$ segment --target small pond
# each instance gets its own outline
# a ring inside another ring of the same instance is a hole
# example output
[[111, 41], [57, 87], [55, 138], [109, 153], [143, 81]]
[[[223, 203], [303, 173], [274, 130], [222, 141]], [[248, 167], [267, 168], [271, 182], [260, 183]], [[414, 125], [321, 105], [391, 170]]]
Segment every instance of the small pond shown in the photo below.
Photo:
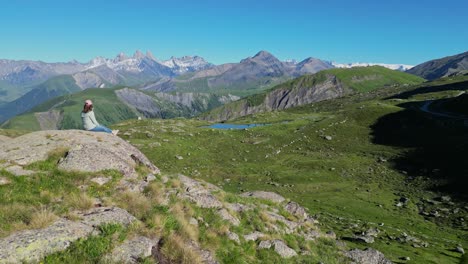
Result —
[[223, 129], [245, 129], [262, 126], [269, 125], [271, 124], [235, 124], [221, 123], [217, 123], [209, 126], [203, 126], [204, 128]]

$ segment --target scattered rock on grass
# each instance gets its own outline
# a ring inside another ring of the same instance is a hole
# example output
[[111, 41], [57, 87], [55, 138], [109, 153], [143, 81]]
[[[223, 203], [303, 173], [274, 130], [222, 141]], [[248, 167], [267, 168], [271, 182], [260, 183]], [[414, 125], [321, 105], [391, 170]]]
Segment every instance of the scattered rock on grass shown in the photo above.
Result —
[[234, 241], [239, 244], [240, 244], [240, 240], [238, 235], [237, 234], [233, 232], [229, 232], [228, 234], [228, 238], [233, 241]]
[[34, 171], [28, 170], [23, 169], [23, 167], [16, 165], [12, 165], [14, 166], [7, 167], [5, 170], [12, 174], [16, 176], [28, 176], [35, 173]]
[[256, 231], [252, 233], [247, 235], [244, 235], [244, 239], [247, 241], [255, 241], [259, 239], [260, 238], [265, 236], [266, 235], [260, 232]]
[[105, 184], [111, 180], [111, 178], [109, 177], [95, 177], [97, 178], [92, 178], [91, 181], [96, 183], [101, 186]]
[[70, 221], [65, 219], [60, 219], [51, 225], [43, 229], [27, 230], [16, 233], [0, 240], [0, 262], [5, 263], [37, 262], [44, 257], [55, 252], [64, 250], [74, 241], [87, 236], [94, 230], [93, 227], [77, 222]]
[[126, 226], [136, 220], [136, 218], [130, 214], [125, 210], [117, 207], [100, 207], [98, 208], [94, 208], [89, 210], [85, 212], [77, 212], [77, 216], [81, 217], [82, 219], [80, 222], [89, 226], [97, 227], [97, 226], [108, 223], [114, 223], [121, 224]]
[[0, 186], [10, 184], [11, 182], [8, 178], [2, 177], [0, 177]]
[[157, 245], [160, 239], [150, 239], [146, 237], [139, 236], [134, 238], [130, 240], [127, 240], [120, 245], [114, 248], [110, 255], [105, 256], [105, 260], [114, 263], [140, 263], [140, 259], [151, 256], [153, 247]]
[[277, 240], [273, 240], [261, 241], [258, 247], [260, 249], [269, 249], [273, 246], [276, 253], [278, 253], [281, 257], [285, 258], [289, 258], [297, 255], [296, 251], [289, 247], [281, 240], [275, 239]]
[[222, 217], [221, 218], [229, 222], [233, 225], [235, 226], [239, 226], [240, 222], [240, 220], [229, 213], [226, 209], [222, 208], [223, 209], [218, 210], [218, 214]]
[[302, 220], [306, 218], [308, 216], [304, 208], [295, 202], [291, 202], [293, 201], [289, 202], [284, 206], [284, 209], [293, 215], [294, 215], [300, 219]]
[[346, 257], [347, 256], [357, 263], [362, 264], [391, 264], [393, 263], [389, 260], [385, 258], [384, 254], [379, 251], [376, 250], [371, 248], [368, 248], [364, 250], [356, 249], [354, 249], [346, 253]]

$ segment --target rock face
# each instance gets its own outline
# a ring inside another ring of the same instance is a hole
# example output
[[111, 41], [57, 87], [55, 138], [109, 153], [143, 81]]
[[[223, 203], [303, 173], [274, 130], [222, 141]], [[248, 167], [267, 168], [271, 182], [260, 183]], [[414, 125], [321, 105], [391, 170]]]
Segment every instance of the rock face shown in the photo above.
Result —
[[266, 241], [261, 241], [259, 245], [259, 249], [268, 249], [274, 246], [274, 248], [275, 252], [279, 254], [281, 257], [285, 258], [289, 258], [297, 255], [296, 251], [295, 251], [289, 247], [281, 240], [268, 240]]
[[288, 83], [277, 86], [276, 88], [264, 95], [260, 94], [225, 105], [213, 112], [201, 116], [200, 119], [211, 121], [222, 121], [256, 113], [277, 110], [281, 110], [293, 107], [343, 96], [348, 93], [348, 89], [343, 86], [336, 76], [327, 73], [324, 80], [315, 79], [319, 77], [307, 75], [294, 80], [292, 84]]
[[183, 198], [188, 199], [195, 203], [202, 208], [218, 208], [222, 207], [221, 202], [214, 196], [210, 193], [214, 190], [217, 191], [221, 190], [219, 188], [213, 185], [206, 183], [206, 187], [199, 182], [187, 177], [183, 175], [179, 175], [179, 179], [185, 188], [185, 192], [178, 195]]
[[136, 218], [123, 209], [116, 207], [102, 207], [98, 208], [92, 209], [85, 212], [78, 212], [77, 215], [82, 219], [80, 222], [88, 226], [96, 227], [103, 224], [110, 223], [116, 223], [121, 224], [126, 226], [136, 220]]
[[303, 219], [307, 218], [307, 214], [304, 208], [298, 204], [294, 202], [290, 201], [292, 202], [288, 202], [284, 207], [284, 209], [293, 215], [294, 215], [300, 219]]
[[389, 264], [393, 263], [390, 260], [386, 259], [383, 253], [371, 248], [368, 248], [364, 250], [354, 249], [346, 253], [346, 255], [354, 261], [353, 263], [360, 264]]
[[52, 130], [50, 131], [40, 131], [31, 133], [0, 143], [0, 159], [23, 166], [27, 165], [40, 160], [45, 160], [50, 152], [59, 149], [68, 149], [67, 155], [59, 162], [59, 168], [70, 171], [75, 170], [89, 172], [97, 172], [106, 169], [115, 169], [120, 171], [127, 177], [132, 177], [136, 175], [135, 166], [139, 165], [143, 165], [149, 168], [152, 173], [159, 173], [159, 169], [152, 164], [139, 150], [120, 138], [106, 133], [91, 132], [79, 130]]
[[52, 111], [44, 112], [38, 112], [34, 114], [40, 126], [41, 130], [50, 130], [59, 129], [59, 125], [63, 118], [63, 116], [60, 111], [56, 110], [50, 110]]
[[89, 235], [94, 231], [96, 226], [107, 223], [117, 223], [127, 225], [136, 219], [123, 209], [117, 208], [98, 208], [82, 213], [83, 220], [78, 222], [71, 221], [66, 219], [60, 219], [51, 225], [43, 229], [35, 230], [28, 230], [17, 233], [5, 238], [0, 239], [0, 263], [36, 262], [49, 254], [66, 249], [72, 242]]
[[119, 99], [132, 108], [135, 108], [139, 112], [143, 114], [143, 116], [150, 118], [155, 117], [161, 117], [161, 110], [152, 97], [133, 89], [126, 88], [118, 90], [115, 92]]
[[11, 138], [3, 135], [0, 135], [0, 143], [5, 142], [11, 140]]

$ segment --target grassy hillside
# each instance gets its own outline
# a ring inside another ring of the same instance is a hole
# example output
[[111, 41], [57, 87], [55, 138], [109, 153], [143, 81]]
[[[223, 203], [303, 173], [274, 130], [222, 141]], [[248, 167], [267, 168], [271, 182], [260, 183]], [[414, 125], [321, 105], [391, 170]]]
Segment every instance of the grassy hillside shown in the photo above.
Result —
[[424, 81], [423, 78], [395, 70], [391, 70], [381, 66], [373, 66], [369, 67], [356, 67], [349, 69], [331, 69], [324, 72], [335, 75], [344, 83], [349, 87], [358, 92], [367, 92], [379, 88], [388, 87], [396, 85], [413, 85], [418, 84]]
[[7, 120], [12, 117], [25, 112], [37, 105], [42, 103], [52, 98], [60, 96], [66, 94], [70, 94], [81, 90], [76, 84], [74, 79], [68, 75], [65, 75], [54, 77], [42, 83], [35, 87], [30, 91], [21, 97], [12, 102], [5, 104], [0, 107], [0, 122], [3, 122]]
[[[125, 120], [145, 116], [163, 118], [188, 117], [218, 106], [223, 103], [219, 95], [207, 94], [175, 94], [155, 95], [151, 93], [144, 93], [140, 91], [128, 88], [120, 88], [89, 89], [76, 93], [54, 98], [46, 102], [35, 107], [26, 113], [15, 117], [4, 123], [1, 127], [13, 129], [40, 130], [42, 122], [42, 129], [54, 129], [49, 126], [44, 128], [44, 124], [58, 124], [57, 128], [62, 129], [70, 129], [75, 128], [80, 129], [82, 125], [80, 115], [83, 105], [84, 100], [88, 99], [92, 99], [95, 105], [95, 111], [98, 122], [106, 125], [110, 125]], [[130, 106], [122, 101], [116, 94], [117, 90], [128, 91], [127, 97], [138, 96], [142, 101], [136, 100], [131, 103], [136, 104]], [[143, 103], [145, 98], [149, 98], [153, 101], [153, 105], [148, 106]], [[174, 102], [166, 98], [166, 95], [169, 99], [172, 95]], [[230, 97], [223, 97], [225, 100], [229, 100]], [[52, 115], [46, 112], [54, 112]], [[144, 107], [150, 107], [150, 110]], [[183, 103], [178, 103], [178, 100]]]
[[[392, 87], [407, 87], [422, 83], [425, 79], [409, 74], [392, 70], [379, 66], [373, 66], [371, 67], [357, 67], [346, 69], [334, 69], [324, 70], [312, 75], [305, 75], [295, 79], [287, 81], [272, 88], [257, 94], [251, 95], [241, 100], [227, 104], [201, 115], [201, 119], [212, 120], [223, 120], [241, 116], [247, 113], [276, 110], [309, 103], [338, 97], [348, 93], [363, 93], [372, 91], [376, 89], [382, 89]], [[279, 103], [271, 104], [275, 101], [292, 101], [297, 103], [287, 105]], [[333, 87], [329, 87], [329, 82], [334, 82]], [[304, 97], [308, 96], [307, 101]]]
[[[329, 227], [343, 239], [376, 227], [380, 232], [375, 242], [371, 245], [349, 240], [346, 245], [351, 248], [373, 247], [384, 252], [386, 256], [396, 263], [402, 262], [402, 257], [410, 257], [412, 263], [460, 263], [461, 254], [453, 251], [458, 244], [468, 248], [468, 226], [462, 219], [468, 217], [466, 189], [466, 168], [463, 161], [468, 154], [467, 148], [459, 147], [468, 145], [468, 132], [461, 122], [447, 120], [418, 110], [425, 100], [432, 98], [434, 94], [415, 94], [405, 99], [390, 97], [414, 88], [401, 86], [381, 89], [282, 111], [257, 114], [239, 119], [235, 123], [260, 123], [269, 125], [246, 130], [218, 130], [202, 127], [208, 123], [192, 120], [148, 120], [141, 122], [126, 122], [115, 126], [123, 131], [122, 135], [139, 148], [164, 172], [176, 174], [182, 172], [193, 177], [204, 179], [228, 191], [237, 193], [249, 190], [271, 190], [307, 206], [324, 227]], [[438, 217], [430, 215], [436, 211], [440, 212]]]

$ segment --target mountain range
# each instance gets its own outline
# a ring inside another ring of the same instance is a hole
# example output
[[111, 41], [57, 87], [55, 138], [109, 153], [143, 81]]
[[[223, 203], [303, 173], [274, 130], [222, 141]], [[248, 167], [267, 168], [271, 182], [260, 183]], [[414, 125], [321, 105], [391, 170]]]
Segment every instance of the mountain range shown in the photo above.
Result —
[[[262, 51], [237, 63], [230, 63], [218, 65], [211, 64], [198, 56], [186, 56], [179, 58], [172, 57], [168, 60], [162, 61], [155, 58], [151, 52], [144, 53], [137, 51], [130, 57], [122, 52], [112, 59], [97, 57], [86, 63], [82, 63], [75, 61], [64, 63], [49, 63], [34, 61], [22, 61], [0, 60], [0, 123], [7, 120], [53, 98], [91, 88], [130, 87], [150, 94], [161, 93], [213, 94], [219, 96], [238, 96], [242, 97], [261, 93], [277, 85], [298, 77], [334, 68], [353, 68], [374, 65], [370, 63], [361, 63], [339, 64], [310, 57], [302, 61], [282, 61], [267, 51]], [[425, 78], [432, 79], [467, 71], [467, 52], [461, 54], [421, 64], [406, 72]], [[405, 65], [382, 64], [384, 67], [401, 71], [411, 66]], [[374, 75], [365, 78], [376, 79]]]
[[405, 86], [415, 85], [423, 82], [424, 79], [407, 73], [391, 70], [381, 66], [372, 66], [368, 67], [362, 67], [324, 70], [312, 75], [304, 75], [293, 80], [278, 85], [264, 92], [249, 96], [233, 102], [226, 104], [203, 114], [198, 118], [205, 120], [212, 121], [223, 121], [257, 113], [281, 110], [335, 98], [354, 93], [365, 93], [377, 89], [382, 89], [386, 87]]
[[468, 73], [468, 51], [463, 53], [455, 55], [429, 61], [416, 66], [406, 72], [425, 78], [429, 80], [434, 80], [443, 77], [454, 75], [461, 73]]

